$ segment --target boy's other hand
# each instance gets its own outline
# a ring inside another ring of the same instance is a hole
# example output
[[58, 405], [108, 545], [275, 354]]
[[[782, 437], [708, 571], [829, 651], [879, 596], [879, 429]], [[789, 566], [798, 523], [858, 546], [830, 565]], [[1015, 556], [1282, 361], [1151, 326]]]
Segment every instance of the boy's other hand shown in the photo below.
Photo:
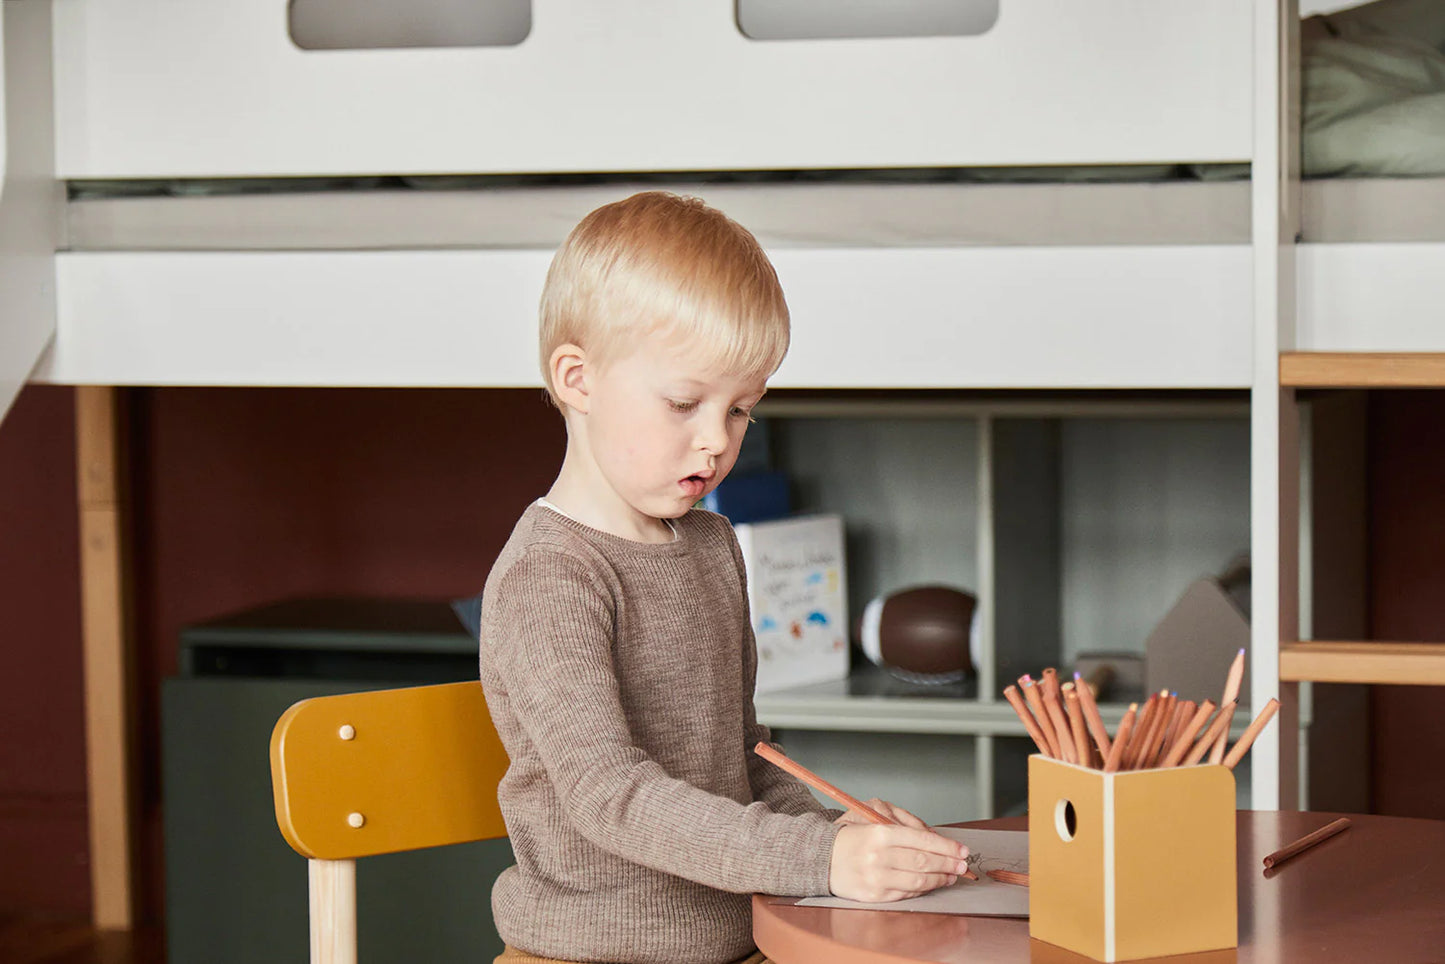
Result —
[[[927, 824], [909, 811], [878, 798], [873, 798], [866, 801], [866, 805], [881, 815], [901, 825], [927, 830]], [[865, 823], [872, 822], [860, 811], [853, 808], [843, 813], [835, 822], [840, 824]]]
[[919, 826], [863, 824], [845, 822], [835, 840], [831, 858], [829, 888], [835, 896], [861, 901], [886, 902], [917, 896], [943, 886], [952, 885], [967, 868], [968, 847]]

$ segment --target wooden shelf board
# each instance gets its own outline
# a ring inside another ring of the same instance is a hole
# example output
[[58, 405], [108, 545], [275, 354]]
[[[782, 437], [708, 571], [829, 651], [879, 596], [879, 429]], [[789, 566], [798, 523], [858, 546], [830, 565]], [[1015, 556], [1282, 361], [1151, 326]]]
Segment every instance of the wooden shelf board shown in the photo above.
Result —
[[1286, 352], [1280, 354], [1279, 369], [1281, 385], [1296, 387], [1417, 388], [1445, 387], [1445, 353], [1324, 352]]
[[1282, 644], [1279, 661], [1281, 681], [1300, 681], [1424, 685], [1445, 685], [1445, 643], [1355, 642], [1328, 642], [1307, 641]]

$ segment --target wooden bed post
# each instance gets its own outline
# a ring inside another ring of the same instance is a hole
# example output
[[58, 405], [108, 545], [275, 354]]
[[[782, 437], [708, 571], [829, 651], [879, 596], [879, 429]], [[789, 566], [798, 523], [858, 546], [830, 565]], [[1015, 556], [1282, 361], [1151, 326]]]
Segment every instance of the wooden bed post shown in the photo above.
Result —
[[1277, 694], [1282, 704], [1276, 725], [1266, 729], [1252, 748], [1251, 805], [1256, 809], [1294, 809], [1298, 794], [1298, 685], [1279, 680], [1280, 641], [1299, 638], [1299, 414], [1294, 389], [1280, 384], [1279, 355], [1296, 347], [1296, 243], [1300, 222], [1299, 141], [1299, 20], [1297, 0], [1255, 0], [1254, 151], [1252, 171], [1252, 230], [1254, 277], [1254, 353], [1251, 401], [1251, 551], [1252, 558], [1251, 705], [1256, 711]]
[[100, 929], [131, 929], [135, 921], [135, 800], [132, 749], [131, 674], [120, 458], [122, 431], [117, 411], [117, 389], [107, 386], [81, 386], [75, 393], [82, 619], [84, 662], [90, 858], [93, 924]]

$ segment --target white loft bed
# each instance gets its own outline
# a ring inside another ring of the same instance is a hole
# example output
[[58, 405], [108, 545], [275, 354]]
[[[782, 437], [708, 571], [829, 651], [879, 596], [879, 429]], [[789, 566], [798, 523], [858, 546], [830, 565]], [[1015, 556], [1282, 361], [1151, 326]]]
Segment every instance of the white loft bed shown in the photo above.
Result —
[[[588, 0], [534, 0], [530, 35], [515, 47], [304, 52], [290, 41], [282, 2], [82, 0], [56, 6], [57, 172], [66, 179], [392, 175], [507, 172], [751, 170], [1248, 161], [1252, 3], [1244, 0], [1182, 6], [1131, 0], [1005, 4], [993, 28], [978, 36], [792, 41], [752, 41], [739, 31], [732, 0], [600, 6]], [[548, 190], [396, 198], [216, 199], [212, 206], [179, 206], [224, 227], [196, 251], [161, 214], [143, 234], [105, 221], [147, 205], [72, 205], [70, 250], [59, 257], [58, 336], [37, 377], [58, 382], [152, 384], [536, 385], [528, 331], [548, 253], [570, 222], [620, 188]], [[1029, 232], [1007, 247], [961, 238], [946, 216], [984, 201], [933, 188], [708, 186], [698, 192], [754, 228], [774, 252], [795, 313], [797, 349], [777, 378], [780, 386], [1243, 387], [1250, 383], [1248, 239], [1188, 241], [1161, 228], [1145, 243], [1101, 244], [1085, 232]], [[875, 351], [882, 329], [899, 352]]]
[[[758, 42], [740, 33], [731, 2], [634, 4], [606, 11], [582, 0], [534, 0], [530, 34], [516, 47], [303, 52], [287, 36], [284, 3], [80, 1], [55, 6], [57, 172], [66, 179], [325, 177], [496, 172], [1108, 165], [1247, 162], [1250, 156], [1253, 7], [1247, 0], [1180, 6], [1129, 0], [1008, 4], [982, 36]], [[754, 229], [774, 253], [795, 310], [798, 348], [778, 376], [778, 385], [806, 387], [1246, 387], [1252, 383], [1251, 201], [1247, 182], [1079, 183], [691, 183], [681, 174], [670, 186], [702, 195]], [[36, 375], [54, 382], [126, 384], [529, 385], [537, 381], [527, 334], [548, 252], [584, 211], [632, 188], [611, 184], [498, 189], [80, 200], [69, 205], [55, 343]], [[1445, 268], [1445, 220], [1421, 212], [1440, 211], [1441, 181], [1309, 182], [1304, 190], [1297, 347], [1303, 350], [1426, 350], [1442, 347], [1423, 296]], [[898, 351], [874, 350], [881, 329]]]
[[[1005, 0], [996, 26], [978, 37], [759, 42], [738, 33], [731, 0], [534, 1], [530, 36], [516, 47], [302, 52], [286, 38], [284, 0], [68, 0], [54, 5], [55, 175], [69, 180], [541, 173], [1249, 163], [1274, 172], [1283, 153], [1270, 112], [1277, 107], [1273, 0], [1160, 3], [1155, 0]], [[1356, 226], [1383, 213], [1352, 208], [1333, 193], [1430, 190], [1421, 184], [1305, 186], [1297, 278], [1300, 319], [1292, 338], [1276, 322], [1293, 311], [1270, 287], [1284, 272], [1270, 219], [1291, 182], [1270, 176], [1246, 183], [1003, 185], [708, 185], [696, 191], [755, 228], [774, 254], [795, 314], [795, 349], [775, 384], [801, 387], [1252, 388], [1256, 465], [1279, 462], [1278, 349], [1441, 351], [1445, 336], [1429, 319], [1436, 279], [1445, 275], [1445, 232], [1428, 217], [1400, 236]], [[576, 190], [180, 200], [173, 206], [121, 200], [72, 203], [56, 268], [55, 340], [33, 377], [64, 384], [537, 385], [530, 330], [542, 274], [561, 228], [622, 184]], [[1253, 469], [1257, 572], [1256, 697], [1275, 682], [1277, 577], [1291, 575], [1273, 543], [1288, 512], [1269, 468]], [[50, 0], [5, 0], [8, 56], [13, 7], [50, 7]], [[1268, 735], [1254, 752], [1265, 773], [1278, 763]], [[1270, 807], [1277, 788], [1264, 787], [1255, 805]], [[6, 60], [6, 95], [21, 91]]]

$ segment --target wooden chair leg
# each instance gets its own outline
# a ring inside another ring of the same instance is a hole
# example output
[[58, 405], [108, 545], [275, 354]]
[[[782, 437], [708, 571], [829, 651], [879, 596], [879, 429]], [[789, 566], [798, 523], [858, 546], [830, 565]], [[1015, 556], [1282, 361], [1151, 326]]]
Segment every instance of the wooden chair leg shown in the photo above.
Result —
[[311, 964], [357, 964], [355, 860], [308, 859], [309, 876]]

